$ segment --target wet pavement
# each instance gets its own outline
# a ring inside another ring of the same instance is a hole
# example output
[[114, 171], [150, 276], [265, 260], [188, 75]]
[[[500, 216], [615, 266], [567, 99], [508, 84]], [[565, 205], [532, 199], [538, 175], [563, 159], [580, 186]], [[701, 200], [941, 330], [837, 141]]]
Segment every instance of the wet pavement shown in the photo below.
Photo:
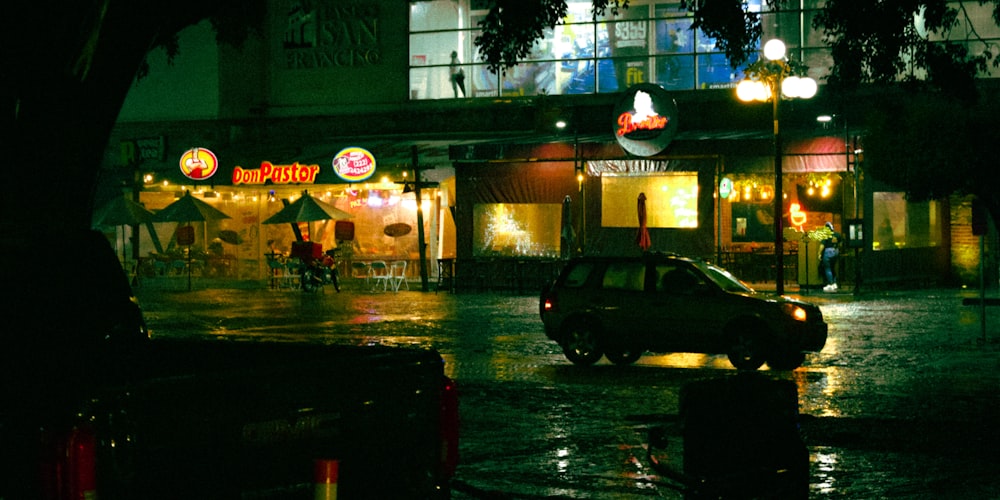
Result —
[[[682, 498], [677, 482], [652, 470], [645, 450], [648, 429], [662, 426], [670, 436], [662, 460], [677, 469], [682, 466], [679, 412], [679, 393], [693, 382], [737, 376], [725, 357], [686, 354], [646, 355], [633, 366], [617, 367], [603, 360], [590, 369], [572, 366], [542, 333], [535, 296], [420, 292], [373, 292], [354, 282], [341, 293], [306, 294], [293, 290], [271, 290], [255, 282], [236, 288], [214, 288], [214, 284], [196, 281], [193, 292], [176, 282], [148, 282], [136, 289], [154, 336], [245, 340], [249, 341], [413, 345], [439, 349], [446, 362], [446, 371], [459, 382], [462, 408], [462, 461], [453, 487], [455, 498]], [[1000, 498], [997, 448], [1000, 443], [1000, 340], [1000, 307], [987, 308], [985, 331], [978, 307], [961, 305], [963, 298], [977, 297], [976, 291], [943, 289], [828, 294], [785, 290], [820, 305], [830, 326], [830, 339], [822, 352], [809, 356], [801, 368], [788, 372], [761, 370], [761, 378], [794, 383], [797, 388], [801, 430], [809, 455], [809, 498]]]

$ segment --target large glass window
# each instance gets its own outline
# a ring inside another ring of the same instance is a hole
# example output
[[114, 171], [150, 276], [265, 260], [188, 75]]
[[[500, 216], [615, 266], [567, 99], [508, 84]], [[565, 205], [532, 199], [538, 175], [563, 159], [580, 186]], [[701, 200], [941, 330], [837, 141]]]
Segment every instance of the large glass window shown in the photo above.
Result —
[[941, 224], [940, 207], [938, 201], [918, 202], [908, 202], [902, 192], [875, 192], [873, 196], [873, 215], [874, 233], [873, 250], [887, 250], [905, 248], [933, 247], [941, 244]]
[[476, 204], [473, 211], [474, 223], [473, 255], [477, 257], [509, 257], [513, 256], [532, 257], [556, 257], [560, 255], [561, 237], [562, 204], [525, 204], [495, 203], [495, 204]]
[[619, 175], [606, 174], [602, 175], [602, 225], [606, 227], [638, 227], [637, 201], [640, 193], [646, 193], [647, 228], [698, 228], [697, 200], [698, 196], [698, 180], [696, 172], [673, 172], [654, 175]]
[[[478, 56], [474, 42], [478, 32], [478, 23], [486, 14], [486, 5], [475, 0], [430, 0], [410, 3], [410, 74], [412, 99], [432, 99], [462, 97], [520, 96], [616, 92], [636, 83], [653, 82], [672, 90], [686, 90], [733, 86], [743, 75], [730, 67], [712, 39], [692, 27], [692, 19], [677, 1], [634, 0], [616, 16], [593, 18], [591, 0], [568, 0], [568, 13], [562, 24], [546, 32], [523, 62], [501, 74], [489, 72]], [[451, 51], [456, 52], [465, 74], [465, 94], [452, 86]], [[751, 9], [760, 10], [761, 0], [747, 0]]]
[[[548, 31], [522, 63], [502, 74], [490, 73], [478, 56], [474, 42], [479, 33], [477, 24], [487, 13], [487, 3], [479, 0], [410, 0], [410, 74], [412, 99], [432, 99], [462, 97], [520, 96], [616, 92], [636, 83], [656, 83], [669, 90], [686, 90], [734, 87], [743, 76], [741, 68], [732, 68], [714, 40], [698, 30], [692, 30], [692, 18], [677, 0], [634, 0], [616, 16], [592, 18], [592, 0], [567, 0], [568, 13], [562, 24]], [[763, 0], [744, 0], [745, 9], [762, 15], [763, 41], [777, 37], [785, 41], [791, 57], [805, 62], [810, 69], [810, 76], [822, 82], [828, 74], [832, 59], [821, 30], [814, 29], [812, 22], [824, 4], [824, 0], [810, 0], [798, 3], [803, 7], [768, 11]], [[991, 20], [989, 7], [961, 3], [961, 12], [969, 18], [951, 33], [950, 39], [958, 41], [965, 35], [973, 54], [997, 45], [1000, 31]], [[453, 50], [465, 74], [465, 95], [451, 84], [451, 54]], [[916, 24], [918, 31], [923, 28], [918, 17]]]

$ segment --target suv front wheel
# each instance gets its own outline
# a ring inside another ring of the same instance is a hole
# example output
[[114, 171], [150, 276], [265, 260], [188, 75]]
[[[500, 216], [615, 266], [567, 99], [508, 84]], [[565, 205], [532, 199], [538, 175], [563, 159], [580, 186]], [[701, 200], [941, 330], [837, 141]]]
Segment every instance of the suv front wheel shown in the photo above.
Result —
[[577, 320], [568, 325], [563, 335], [561, 345], [565, 355], [572, 363], [579, 365], [591, 365], [595, 363], [602, 357], [603, 353], [599, 347], [599, 334], [598, 327], [593, 325], [592, 321]]
[[621, 348], [617, 349], [609, 350], [605, 353], [605, 357], [614, 364], [619, 365], [628, 365], [633, 363], [642, 357], [643, 351], [635, 348]]

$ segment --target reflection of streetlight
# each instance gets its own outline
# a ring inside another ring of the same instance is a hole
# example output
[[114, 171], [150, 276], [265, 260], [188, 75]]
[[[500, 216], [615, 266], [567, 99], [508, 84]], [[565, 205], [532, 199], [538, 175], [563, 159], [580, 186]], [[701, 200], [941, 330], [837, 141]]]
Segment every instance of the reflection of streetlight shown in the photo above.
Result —
[[749, 65], [745, 72], [750, 77], [740, 82], [736, 89], [737, 97], [744, 102], [772, 100], [773, 105], [774, 181], [774, 215], [776, 264], [775, 275], [777, 295], [782, 295], [784, 291], [784, 256], [782, 227], [783, 209], [783, 193], [782, 148], [779, 128], [780, 106], [781, 97], [809, 99], [817, 93], [817, 83], [812, 78], [798, 75], [804, 74], [804, 65], [787, 59], [784, 43], [776, 38], [766, 42], [763, 48], [764, 57]]

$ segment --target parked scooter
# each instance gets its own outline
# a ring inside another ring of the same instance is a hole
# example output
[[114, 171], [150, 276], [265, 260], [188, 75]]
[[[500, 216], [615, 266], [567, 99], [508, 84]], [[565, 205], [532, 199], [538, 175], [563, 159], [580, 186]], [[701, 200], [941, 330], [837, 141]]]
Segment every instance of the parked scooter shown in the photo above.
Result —
[[336, 292], [340, 293], [340, 287], [337, 267], [338, 261], [336, 257], [337, 249], [334, 249], [326, 251], [322, 258], [317, 258], [307, 257], [302, 259], [304, 265], [301, 275], [301, 289], [306, 292], [310, 292], [323, 291], [325, 284], [332, 284]]

